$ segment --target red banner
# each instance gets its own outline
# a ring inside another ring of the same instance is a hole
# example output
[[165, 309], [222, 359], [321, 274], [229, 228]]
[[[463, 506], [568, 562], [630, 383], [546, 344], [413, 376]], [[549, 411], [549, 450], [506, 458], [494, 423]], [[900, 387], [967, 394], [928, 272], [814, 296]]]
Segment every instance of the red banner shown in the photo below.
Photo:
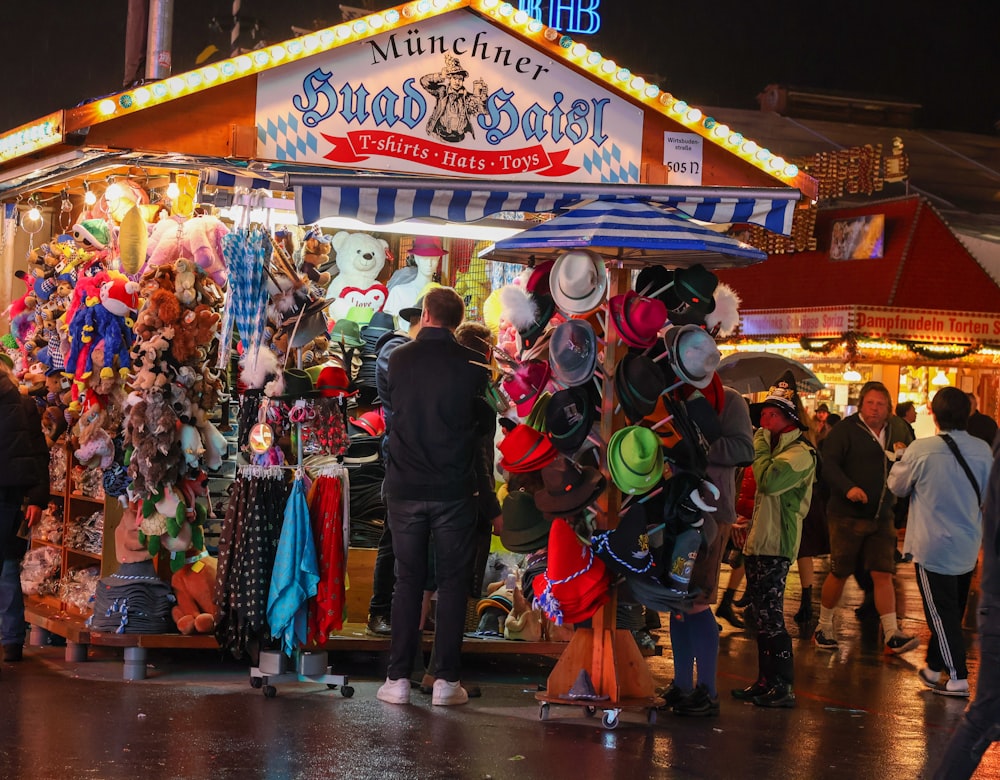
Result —
[[575, 172], [579, 167], [563, 163], [569, 150], [548, 153], [540, 144], [513, 150], [475, 150], [463, 149], [389, 131], [374, 131], [360, 130], [349, 132], [344, 138], [322, 134], [332, 147], [323, 157], [337, 163], [352, 164], [364, 161], [372, 157], [388, 157], [426, 165], [433, 168], [460, 173], [497, 176], [531, 173], [559, 178]]

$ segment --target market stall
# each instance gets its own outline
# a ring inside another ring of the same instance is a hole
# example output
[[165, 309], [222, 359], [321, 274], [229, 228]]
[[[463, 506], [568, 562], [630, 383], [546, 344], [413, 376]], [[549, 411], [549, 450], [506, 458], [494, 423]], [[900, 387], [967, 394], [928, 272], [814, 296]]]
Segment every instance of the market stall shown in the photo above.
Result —
[[984, 412], [995, 416], [1000, 409], [995, 367], [1000, 336], [1000, 289], [928, 201], [914, 195], [847, 208], [830, 207], [820, 210], [816, 221], [817, 249], [792, 255], [775, 254], [758, 267], [721, 271], [720, 278], [740, 291], [743, 297], [741, 331], [724, 346], [724, 350], [774, 350], [812, 366], [829, 388], [813, 400], [843, 410], [852, 405], [853, 393], [867, 379], [882, 380], [899, 401], [912, 400], [922, 409], [937, 386], [948, 384], [978, 395]]
[[[469, 311], [484, 313], [488, 297], [517, 273], [485, 254], [491, 243], [553, 213], [595, 199], [638, 199], [671, 219], [749, 225], [780, 234], [791, 233], [797, 199], [815, 195], [815, 182], [778, 156], [588, 48], [496, 0], [462, 0], [443, 4], [411, 3], [50, 115], [0, 136], [0, 198], [6, 206], [0, 272], [11, 280], [32, 256], [32, 276], [8, 297], [24, 330], [12, 348], [23, 368], [43, 364], [38, 352], [53, 343], [65, 348], [72, 381], [60, 390], [72, 411], [71, 455], [79, 452], [82, 420], [96, 441], [86, 465], [101, 468], [105, 512], [103, 581], [157, 553], [162, 576], [169, 557], [151, 540], [160, 538], [176, 562], [197, 567], [205, 532], [220, 512], [212, 501], [212, 481], [225, 469], [230, 480], [257, 480], [242, 496], [253, 505], [270, 488], [252, 468], [297, 470], [308, 454], [349, 461], [348, 443], [326, 435], [345, 411], [345, 433], [374, 406], [374, 394], [365, 392], [366, 328], [389, 330], [398, 323], [376, 323], [398, 282], [412, 289], [390, 309], [412, 302], [424, 277], [462, 289]], [[43, 344], [33, 339], [48, 326], [28, 301], [75, 269], [84, 311], [106, 282], [113, 303], [77, 322], [74, 309]], [[371, 559], [352, 548], [344, 564], [353, 588], [336, 603], [353, 622], [364, 620], [366, 580]], [[265, 631], [260, 613], [234, 615], [233, 647], [241, 653]], [[150, 646], [147, 634], [90, 632], [75, 623], [73, 641]], [[627, 270], [650, 262], [609, 255], [613, 295], [628, 289]], [[55, 631], [66, 605], [48, 602], [28, 617]], [[322, 386], [336, 403], [328, 410], [317, 409], [318, 379], [329, 366], [346, 375]], [[129, 562], [112, 537], [127, 524], [137, 558]], [[83, 346], [98, 326], [107, 337], [100, 363]], [[344, 530], [355, 540], [361, 501], [348, 501]], [[605, 610], [590, 664], [600, 655], [601, 631], [614, 632], [614, 614]], [[618, 700], [616, 671], [593, 675]], [[605, 351], [605, 398], [618, 352]], [[696, 261], [698, 254], [651, 262], [678, 268]], [[222, 523], [223, 548], [232, 551], [234, 525]], [[280, 535], [271, 527], [266, 557], [275, 555]], [[237, 559], [221, 556], [219, 567], [230, 578]], [[283, 493], [263, 521], [273, 520], [288, 500]], [[178, 397], [163, 405], [163, 386], [179, 387]], [[613, 502], [604, 513], [608, 529], [618, 521]], [[216, 625], [202, 636], [209, 645], [222, 635]], [[506, 259], [533, 264], [531, 253]], [[143, 451], [156, 443], [164, 458]]]

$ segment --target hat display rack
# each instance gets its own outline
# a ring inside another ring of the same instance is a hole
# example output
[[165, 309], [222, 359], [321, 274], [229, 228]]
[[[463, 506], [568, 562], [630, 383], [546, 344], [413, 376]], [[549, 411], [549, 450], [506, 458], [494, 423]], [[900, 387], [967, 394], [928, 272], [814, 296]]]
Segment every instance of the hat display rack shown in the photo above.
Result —
[[[690, 517], [709, 518], [718, 492], [696, 464], [707, 459], [708, 442], [699, 429], [698, 406], [688, 398], [714, 395], [719, 354], [714, 337], [721, 329], [732, 330], [739, 299], [689, 253], [679, 256], [674, 269], [667, 251], [643, 267], [634, 288], [631, 283], [634, 261], [601, 257], [615, 252], [572, 249], [545, 264], [549, 276], [543, 283], [534, 271], [523, 274], [519, 291], [501, 290], [503, 316], [519, 333], [517, 358], [502, 350], [495, 351], [504, 378], [490, 389], [499, 413], [512, 422], [500, 447], [500, 467], [511, 473], [539, 470], [553, 482], [551, 497], [541, 499], [551, 507], [548, 575], [536, 578], [536, 601], [552, 620], [591, 621], [575, 628], [570, 642], [550, 674], [545, 692], [536, 693], [542, 719], [547, 719], [550, 704], [588, 704], [572, 694], [582, 674], [588, 676], [604, 711], [604, 726], [614, 728], [622, 708], [642, 708], [652, 722], [658, 705], [653, 678], [630, 631], [616, 627], [617, 588], [599, 585], [609, 581], [594, 568], [605, 559], [612, 574], [643, 579], [642, 593], [659, 609], [681, 608], [691, 603], [688, 593], [669, 589], [662, 571], [654, 575], [652, 555], [632, 538], [663, 537], [663, 525], [637, 508], [664, 491], [663, 472], [667, 460], [682, 478], [665, 493], [667, 502], [683, 504]], [[587, 468], [582, 466], [579, 431], [546, 424], [569, 399], [564, 396], [588, 386], [599, 390], [599, 408], [594, 433], [585, 437], [599, 453], [601, 491], [596, 494], [593, 543], [570, 555], [571, 560], [589, 552], [589, 566], [553, 567], [553, 533], [560, 528], [560, 549], [576, 549], [571, 540], [583, 531], [577, 519], [575, 535], [561, 518], [572, 501], [559, 498], [559, 490], [573, 490]], [[575, 586], [566, 604], [557, 597], [558, 588], [586, 576], [588, 587]], [[568, 461], [576, 475], [555, 484]], [[714, 266], [725, 265], [725, 258], [705, 253]], [[690, 473], [677, 464], [693, 463]], [[710, 403], [705, 401], [710, 417], [716, 417]], [[555, 312], [548, 307], [546, 299], [556, 302]], [[615, 535], [621, 517], [622, 533]]]

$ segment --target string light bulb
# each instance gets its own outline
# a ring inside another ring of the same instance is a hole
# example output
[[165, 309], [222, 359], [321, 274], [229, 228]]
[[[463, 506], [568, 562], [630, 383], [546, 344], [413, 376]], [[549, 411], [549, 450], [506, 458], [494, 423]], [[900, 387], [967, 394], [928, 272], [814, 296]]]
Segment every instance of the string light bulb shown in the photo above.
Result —
[[112, 201], [120, 200], [124, 192], [122, 186], [112, 177], [109, 182], [109, 185], [104, 193], [107, 200]]
[[931, 384], [936, 387], [941, 387], [950, 385], [950, 381], [947, 375], [941, 368], [938, 368], [936, 374], [931, 380]]
[[169, 178], [169, 183], [166, 190], [167, 197], [172, 201], [177, 199], [180, 194], [180, 189], [176, 181], [176, 173], [170, 173]]
[[97, 197], [95, 193], [89, 188], [89, 183], [84, 180], [84, 201], [85, 205], [89, 207], [94, 205], [97, 201]]

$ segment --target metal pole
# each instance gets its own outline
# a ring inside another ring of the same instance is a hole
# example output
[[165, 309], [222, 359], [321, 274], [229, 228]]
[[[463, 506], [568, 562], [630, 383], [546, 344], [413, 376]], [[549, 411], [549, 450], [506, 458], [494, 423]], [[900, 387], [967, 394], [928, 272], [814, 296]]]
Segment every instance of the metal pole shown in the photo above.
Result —
[[171, 48], [173, 17], [173, 0], [150, 0], [150, 7], [147, 40], [146, 81], [161, 80], [170, 76], [172, 67], [171, 54]]
[[233, 0], [232, 9], [233, 26], [231, 30], [231, 57], [235, 57], [239, 52], [238, 41], [241, 32], [240, 23], [240, 18], [241, 0]]

